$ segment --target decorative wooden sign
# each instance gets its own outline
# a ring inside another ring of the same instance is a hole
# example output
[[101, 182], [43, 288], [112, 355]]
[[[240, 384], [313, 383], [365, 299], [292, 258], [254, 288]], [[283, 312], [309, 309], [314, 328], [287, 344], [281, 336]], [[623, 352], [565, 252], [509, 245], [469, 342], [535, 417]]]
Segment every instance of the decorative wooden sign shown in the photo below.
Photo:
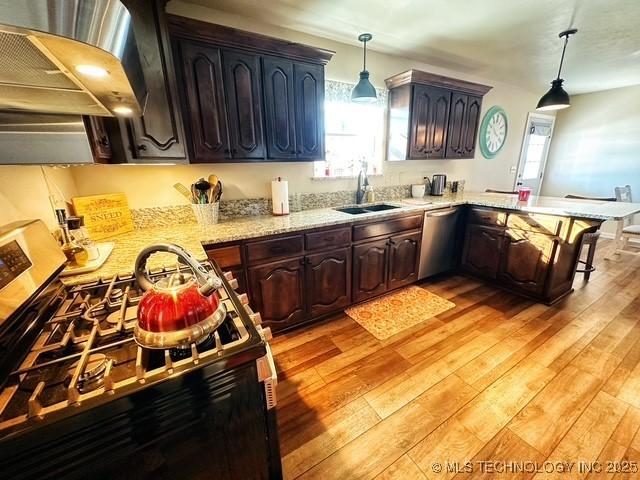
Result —
[[131, 214], [125, 194], [121, 193], [116, 194], [98, 195], [80, 197], [76, 197], [72, 199], [73, 204], [76, 215], [80, 216], [84, 216], [84, 223], [92, 239], [97, 240], [132, 231], [134, 227]]

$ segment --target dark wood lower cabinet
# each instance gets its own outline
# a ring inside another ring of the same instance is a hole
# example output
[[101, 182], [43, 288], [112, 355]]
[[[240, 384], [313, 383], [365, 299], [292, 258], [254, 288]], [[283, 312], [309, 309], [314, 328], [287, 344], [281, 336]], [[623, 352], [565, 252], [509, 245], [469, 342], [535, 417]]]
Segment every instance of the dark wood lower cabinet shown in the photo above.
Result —
[[490, 227], [471, 224], [467, 226], [465, 237], [465, 242], [462, 259], [462, 268], [469, 272], [486, 278], [495, 279], [497, 275], [498, 271], [504, 238], [504, 230], [500, 228]]
[[497, 278], [506, 285], [515, 287], [536, 294], [542, 294], [558, 242], [557, 237], [548, 235], [509, 229], [505, 235], [501, 259]]
[[305, 303], [305, 273], [304, 256], [292, 259], [248, 268], [248, 279], [251, 295], [251, 302], [255, 311], [259, 311], [264, 324], [276, 331], [307, 319], [307, 311]]
[[388, 288], [390, 290], [412, 283], [417, 280], [418, 275], [421, 235], [421, 232], [394, 236], [389, 239], [389, 265]]
[[350, 247], [334, 251], [306, 256], [306, 277], [307, 283], [306, 287], [309, 313], [313, 317], [339, 310], [351, 304], [351, 270]]
[[389, 250], [388, 238], [381, 240], [364, 243], [353, 247], [353, 299], [355, 303], [378, 295], [387, 291], [388, 258]]

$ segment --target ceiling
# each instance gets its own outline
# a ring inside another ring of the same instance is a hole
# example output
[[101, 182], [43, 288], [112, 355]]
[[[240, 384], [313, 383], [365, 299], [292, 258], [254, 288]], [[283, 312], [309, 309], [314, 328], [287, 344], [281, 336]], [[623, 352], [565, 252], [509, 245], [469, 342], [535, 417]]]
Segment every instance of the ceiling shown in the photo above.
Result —
[[556, 75], [562, 48], [558, 33], [570, 27], [578, 28], [579, 32], [570, 39], [562, 75], [568, 93], [582, 93], [640, 84], [640, 1], [632, 0], [392, 0], [186, 0], [192, 3], [270, 23], [277, 26], [356, 45], [359, 32], [370, 32], [375, 36], [369, 48], [380, 52], [402, 56], [437, 66], [539, 90], [545, 90]]

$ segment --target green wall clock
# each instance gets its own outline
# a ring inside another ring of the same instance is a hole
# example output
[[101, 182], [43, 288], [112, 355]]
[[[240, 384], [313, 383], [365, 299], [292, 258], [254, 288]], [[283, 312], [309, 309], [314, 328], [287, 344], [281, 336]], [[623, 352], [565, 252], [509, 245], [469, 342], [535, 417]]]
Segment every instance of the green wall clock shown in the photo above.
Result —
[[480, 129], [479, 142], [480, 149], [483, 156], [488, 159], [494, 158], [502, 148], [506, 140], [508, 125], [506, 112], [500, 106], [492, 106], [486, 113], [482, 121]]

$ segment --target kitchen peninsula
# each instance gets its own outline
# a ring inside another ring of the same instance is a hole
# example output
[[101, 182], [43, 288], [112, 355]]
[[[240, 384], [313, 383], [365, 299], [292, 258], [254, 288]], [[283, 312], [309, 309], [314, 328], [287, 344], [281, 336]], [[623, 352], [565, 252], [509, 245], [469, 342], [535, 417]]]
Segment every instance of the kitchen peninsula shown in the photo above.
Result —
[[[527, 202], [518, 202], [516, 196], [468, 192], [449, 196], [418, 199], [400, 199], [382, 204], [397, 208], [355, 214], [329, 208], [300, 211], [284, 217], [262, 216], [232, 219], [207, 227], [191, 223], [141, 229], [113, 238], [116, 246], [110, 259], [98, 271], [66, 278], [64, 282], [76, 284], [131, 272], [137, 253], [148, 243], [178, 242], [199, 259], [212, 258], [238, 278], [241, 291], [248, 293], [253, 307], [262, 314], [263, 321], [275, 331], [290, 328], [417, 280], [423, 212], [462, 206], [465, 214], [458, 228], [459, 236], [450, 240], [457, 243], [457, 263], [462, 271], [542, 302], [553, 303], [570, 293], [584, 232], [595, 232], [604, 221], [622, 219], [640, 211], [640, 204], [533, 197]], [[265, 293], [275, 285], [282, 290], [277, 305]], [[167, 265], [167, 258], [159, 256], [150, 262], [151, 269]]]

